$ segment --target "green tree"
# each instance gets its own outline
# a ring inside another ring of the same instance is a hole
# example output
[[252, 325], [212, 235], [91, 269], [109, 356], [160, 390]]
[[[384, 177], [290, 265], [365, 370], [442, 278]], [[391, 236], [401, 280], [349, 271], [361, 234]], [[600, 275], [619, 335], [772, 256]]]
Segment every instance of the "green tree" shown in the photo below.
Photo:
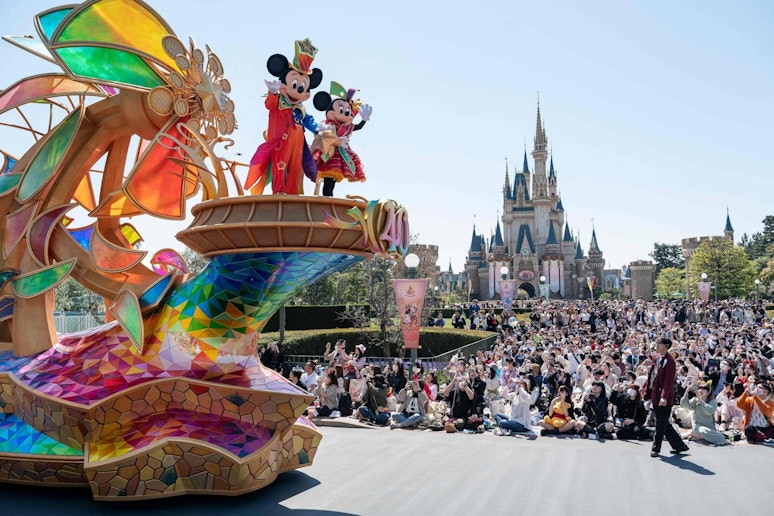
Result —
[[742, 246], [734, 246], [730, 240], [721, 238], [702, 242], [693, 255], [690, 266], [690, 282], [692, 294], [697, 296], [696, 285], [701, 279], [701, 274], [705, 272], [708, 276], [707, 281], [711, 281], [717, 290], [717, 295], [720, 299], [735, 296], [745, 296], [754, 289], [755, 271], [751, 262]]
[[60, 312], [89, 312], [101, 325], [104, 321], [105, 307], [102, 297], [83, 286], [72, 277], [66, 279], [54, 289], [54, 310]]
[[750, 238], [747, 234], [743, 234], [741, 243], [750, 259], [754, 259], [766, 256], [773, 259], [768, 248], [774, 243], [774, 215], [768, 215], [762, 221], [764, 227], [762, 231], [754, 233]]
[[685, 294], [684, 269], [680, 269], [673, 267], [662, 268], [655, 281], [655, 288], [657, 297], [664, 299], [673, 297], [675, 293]]
[[655, 273], [657, 274], [664, 268], [685, 268], [685, 262], [680, 245], [661, 243], [655, 243], [653, 253], [652, 255], [654, 262]]

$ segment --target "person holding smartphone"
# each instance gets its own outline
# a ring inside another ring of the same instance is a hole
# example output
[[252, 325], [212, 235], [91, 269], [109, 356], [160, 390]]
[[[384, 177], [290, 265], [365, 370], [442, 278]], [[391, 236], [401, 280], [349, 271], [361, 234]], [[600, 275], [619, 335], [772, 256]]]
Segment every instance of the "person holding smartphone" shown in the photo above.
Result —
[[754, 444], [774, 442], [774, 425], [772, 421], [772, 415], [774, 411], [774, 402], [771, 398], [771, 385], [764, 381], [760, 381], [756, 384], [751, 382], [737, 401], [737, 407], [744, 412], [744, 431], [748, 442]]

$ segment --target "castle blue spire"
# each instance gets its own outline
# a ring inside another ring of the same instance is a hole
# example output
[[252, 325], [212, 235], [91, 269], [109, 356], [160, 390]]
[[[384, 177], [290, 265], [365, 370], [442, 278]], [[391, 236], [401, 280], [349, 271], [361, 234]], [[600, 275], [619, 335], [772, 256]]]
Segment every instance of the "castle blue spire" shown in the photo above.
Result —
[[506, 199], [513, 199], [511, 189], [509, 175], [507, 158], [506, 157], [505, 164], [505, 178], [504, 191], [504, 195]]
[[733, 232], [734, 230], [731, 224], [730, 217], [730, 216], [727, 210], [727, 216], [725, 226], [724, 232]]
[[557, 211], [564, 211], [563, 205], [560, 197], [557, 203], [556, 210]]
[[494, 245], [497, 246], [505, 246], [502, 236], [499, 220], [497, 222], [494, 240]]
[[575, 260], [584, 260], [585, 258], [581, 247], [580, 242], [578, 242], [576, 250]]
[[595, 229], [593, 229], [592, 233], [592, 237], [590, 247], [590, 252], [599, 252], [599, 249], [596, 236]]
[[571, 242], [573, 241], [568, 224], [565, 224], [565, 230], [563, 240], [565, 242]]
[[474, 225], [469, 253], [474, 252], [480, 252], [480, 240], [477, 234], [476, 233], [475, 227]]
[[553, 158], [551, 156], [550, 163], [549, 178], [555, 177], [555, 174], [553, 162]]
[[554, 226], [553, 222], [550, 222], [549, 228], [549, 232], [548, 237], [546, 241], [546, 245], [559, 245], [559, 243], [556, 237]]
[[528, 163], [527, 154], [525, 149], [524, 155], [523, 166], [523, 172], [524, 174], [528, 174], [530, 173]]

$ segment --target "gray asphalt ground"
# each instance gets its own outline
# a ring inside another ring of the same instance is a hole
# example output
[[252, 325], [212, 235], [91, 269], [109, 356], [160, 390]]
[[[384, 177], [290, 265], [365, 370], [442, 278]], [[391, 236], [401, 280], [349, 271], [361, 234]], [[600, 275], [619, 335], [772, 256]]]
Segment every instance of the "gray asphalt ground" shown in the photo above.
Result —
[[571, 516], [584, 515], [605, 516], [731, 514], [774, 514], [774, 499], [771, 494], [774, 448], [737, 443], [719, 449], [691, 442], [688, 455], [670, 456], [666, 442], [660, 459], [649, 457], [650, 442], [600, 441], [571, 438], [539, 437], [532, 439], [517, 437], [374, 428], [347, 428], [323, 427], [323, 441], [312, 466], [281, 475], [275, 483], [258, 492], [239, 497], [192, 496], [163, 500], [128, 503], [93, 502], [88, 490], [38, 488], [0, 484], [0, 508], [8, 515], [79, 514], [241, 514], [262, 515], [351, 514], [364, 515], [403, 514], [432, 515], [523, 514]]

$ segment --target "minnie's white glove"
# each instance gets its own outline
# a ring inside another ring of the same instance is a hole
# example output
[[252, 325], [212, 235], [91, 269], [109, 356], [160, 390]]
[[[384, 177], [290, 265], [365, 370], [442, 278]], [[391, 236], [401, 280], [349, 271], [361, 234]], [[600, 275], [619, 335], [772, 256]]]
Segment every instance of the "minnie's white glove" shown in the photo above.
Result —
[[347, 148], [348, 148], [349, 137], [345, 136], [341, 136], [340, 138], [339, 136], [339, 146], [341, 146]]

